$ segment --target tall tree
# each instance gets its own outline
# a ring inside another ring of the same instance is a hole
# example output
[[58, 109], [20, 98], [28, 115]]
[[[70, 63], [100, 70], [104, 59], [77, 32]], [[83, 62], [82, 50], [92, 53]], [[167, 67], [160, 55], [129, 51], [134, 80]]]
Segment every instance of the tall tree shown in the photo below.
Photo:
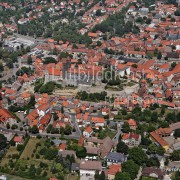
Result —
[[136, 163], [135, 164], [133, 160], [128, 160], [122, 164], [122, 171], [128, 173], [129, 173], [129, 174], [131, 178], [131, 179], [135, 179], [138, 173], [139, 167]]
[[128, 147], [124, 142], [120, 141], [117, 145], [117, 152], [124, 153], [124, 154], [128, 154], [128, 150], [129, 148]]
[[142, 164], [146, 163], [147, 159], [147, 155], [146, 154], [142, 149], [143, 148], [135, 147], [129, 150], [129, 154], [128, 159], [132, 159], [135, 163], [139, 165], [144, 165]]

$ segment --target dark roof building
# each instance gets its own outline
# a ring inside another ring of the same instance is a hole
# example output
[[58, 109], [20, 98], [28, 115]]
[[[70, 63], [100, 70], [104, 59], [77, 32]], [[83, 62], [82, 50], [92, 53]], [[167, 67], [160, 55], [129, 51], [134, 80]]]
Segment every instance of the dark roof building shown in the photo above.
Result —
[[127, 160], [127, 156], [121, 153], [114, 152], [110, 152], [106, 158], [107, 162], [110, 163], [116, 163], [116, 164], [125, 162]]
[[165, 173], [165, 172], [158, 168], [152, 167], [147, 167], [143, 169], [142, 174], [143, 177], [149, 177], [160, 180], [163, 180]]

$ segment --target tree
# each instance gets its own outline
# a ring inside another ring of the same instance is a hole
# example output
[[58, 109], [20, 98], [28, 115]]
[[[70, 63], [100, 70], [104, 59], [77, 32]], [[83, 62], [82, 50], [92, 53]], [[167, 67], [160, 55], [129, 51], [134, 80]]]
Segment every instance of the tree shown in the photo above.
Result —
[[21, 144], [18, 144], [17, 147], [17, 151], [22, 151], [24, 148], [25, 147]]
[[151, 116], [151, 121], [156, 122], [157, 122], [158, 118], [158, 116], [157, 112], [153, 112]]
[[71, 134], [72, 130], [72, 127], [68, 125], [65, 127], [64, 134], [67, 135]]
[[104, 171], [102, 171], [99, 177], [99, 180], [105, 180], [105, 175]]
[[129, 154], [128, 159], [132, 159], [135, 163], [142, 166], [145, 162], [146, 164], [147, 159], [147, 155], [146, 154], [142, 149], [138, 147], [135, 147], [129, 150]]
[[52, 57], [46, 57], [43, 62], [43, 64], [56, 63], [57, 63], [56, 59]]
[[129, 133], [131, 131], [128, 123], [127, 122], [123, 122], [125, 123], [122, 125], [123, 132], [125, 133]]
[[179, 161], [180, 159], [180, 150], [177, 150], [173, 151], [173, 153], [171, 155], [170, 159], [173, 161]]
[[137, 68], [138, 67], [137, 64], [132, 64], [133, 69], [134, 68]]
[[139, 166], [132, 160], [128, 160], [122, 164], [122, 171], [128, 173], [129, 173], [129, 174], [131, 178], [131, 179], [135, 179], [137, 175], [139, 170]]
[[56, 149], [48, 148], [50, 149], [46, 149], [44, 153], [44, 158], [50, 160], [54, 160], [52, 159], [56, 158], [57, 154], [58, 154], [58, 150]]
[[76, 154], [78, 158], [85, 158], [86, 156], [86, 152], [87, 152], [85, 147], [81, 147], [77, 149]]
[[161, 111], [161, 115], [164, 115], [165, 113], [165, 107], [162, 107]]
[[176, 129], [174, 133], [174, 137], [177, 138], [179, 138], [180, 136], [180, 129]]
[[0, 71], [3, 72], [4, 71], [4, 67], [2, 63], [0, 61]]
[[32, 58], [30, 54], [27, 59], [27, 62], [30, 66], [32, 63]]
[[97, 41], [97, 46], [101, 46], [102, 45], [101, 41]]
[[180, 10], [179, 9], [175, 11], [174, 14], [176, 16], [180, 16]]
[[6, 147], [7, 143], [7, 138], [2, 134], [0, 134], [0, 151], [4, 149]]
[[159, 59], [159, 61], [162, 57], [162, 53], [160, 52], [158, 52], [157, 59]]
[[8, 59], [6, 63], [6, 66], [10, 69], [14, 68], [13, 67], [13, 61], [10, 59]]
[[102, 14], [100, 9], [99, 8], [96, 12], [96, 16], [101, 16]]
[[149, 158], [147, 161], [147, 164], [145, 164], [149, 167], [156, 166], [154, 167], [159, 167], [160, 166], [160, 162], [159, 161], [156, 157], [151, 157], [153, 158]]
[[131, 177], [129, 173], [125, 172], [119, 172], [115, 175], [115, 179], [113, 180], [131, 180]]
[[124, 154], [128, 154], [128, 146], [122, 141], [120, 141], [117, 145], [117, 152], [124, 153]]
[[171, 70], [173, 70], [176, 66], [177, 65], [176, 62], [172, 62], [174, 63], [171, 63]]
[[8, 122], [6, 125], [7, 130], [8, 129], [10, 129], [10, 124]]
[[40, 133], [39, 132], [39, 130], [37, 126], [35, 124], [31, 129], [31, 133], [34, 134]]
[[165, 150], [161, 147], [159, 147], [154, 144], [150, 144], [147, 149], [148, 149], [147, 153], [150, 154], [158, 154], [162, 156], [163, 154], [164, 156]]

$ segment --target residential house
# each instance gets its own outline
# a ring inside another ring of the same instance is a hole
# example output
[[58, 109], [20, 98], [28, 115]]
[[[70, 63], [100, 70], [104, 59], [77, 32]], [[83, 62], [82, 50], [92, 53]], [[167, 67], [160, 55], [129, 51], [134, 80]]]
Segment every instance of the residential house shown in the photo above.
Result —
[[78, 163], [72, 163], [71, 168], [71, 172], [79, 172], [80, 166], [80, 164]]
[[103, 127], [105, 126], [105, 121], [104, 117], [101, 117], [95, 116], [91, 118], [91, 120], [92, 124], [96, 127], [100, 127], [98, 126]]
[[119, 172], [121, 172], [122, 168], [121, 164], [111, 164], [109, 167], [107, 174], [108, 178], [108, 180], [114, 180], [115, 179], [115, 175]]
[[145, 179], [154, 179], [163, 180], [165, 175], [165, 172], [158, 168], [154, 167], [145, 167], [142, 171], [142, 178]]
[[114, 144], [112, 140], [111, 141], [110, 137], [107, 136], [104, 140], [103, 138], [103, 143], [99, 146], [100, 150], [98, 152], [100, 156], [100, 157], [105, 158], [107, 156], [114, 146]]
[[130, 75], [130, 67], [126, 65], [122, 64], [118, 64], [117, 68], [116, 72], [117, 70], [116, 74], [117, 72], [117, 75], [121, 76], [119, 77], [124, 77], [126, 75]]
[[0, 108], [0, 123], [2, 123], [6, 126], [8, 123], [11, 127], [14, 123], [15, 125], [17, 122], [16, 118], [7, 110], [3, 108]]
[[107, 164], [107, 165], [116, 164], [120, 164], [126, 161], [127, 160], [127, 156], [121, 153], [114, 152], [110, 152], [107, 156], [106, 158]]
[[126, 144], [131, 147], [136, 146], [138, 146], [141, 142], [141, 135], [132, 133], [124, 133], [122, 139], [122, 141]]
[[40, 105], [37, 109], [37, 112], [39, 116], [43, 116], [49, 112], [50, 112], [50, 108], [51, 110], [49, 103], [45, 104]]
[[129, 126], [131, 130], [136, 130], [137, 128], [137, 124], [135, 120], [133, 119], [129, 119], [128, 122]]
[[93, 132], [92, 128], [90, 127], [92, 126], [87, 126], [83, 132], [83, 136], [86, 138], [89, 138]]
[[92, 177], [92, 179], [93, 179], [96, 172], [98, 172], [100, 174], [102, 171], [102, 165], [100, 161], [88, 161], [82, 160], [80, 163], [80, 177], [89, 178], [87, 177]]
[[165, 149], [166, 152], [169, 148], [169, 145], [167, 141], [164, 139], [162, 138], [165, 137], [170, 136], [172, 131], [171, 132], [171, 128], [159, 128], [159, 129], [154, 131], [150, 133], [150, 139], [154, 142], [155, 142], [156, 145], [160, 146]]
[[15, 136], [13, 140], [15, 143], [17, 148], [17, 145], [20, 145], [24, 143], [24, 141], [23, 137], [19, 136]]
[[65, 144], [67, 143], [61, 143], [59, 146], [59, 151], [63, 151], [66, 150], [67, 145]]
[[58, 155], [64, 157], [62, 158], [66, 158], [69, 154], [69, 156], [74, 156], [74, 158], [76, 158], [76, 154], [75, 151], [71, 150], [66, 150], [60, 151], [59, 149]]
[[99, 156], [103, 158], [105, 158], [109, 153], [113, 149], [114, 145], [113, 141], [109, 138], [111, 137], [107, 137], [102, 140], [94, 137], [91, 137], [87, 139], [86, 145], [91, 147], [95, 147], [99, 148], [98, 153]]

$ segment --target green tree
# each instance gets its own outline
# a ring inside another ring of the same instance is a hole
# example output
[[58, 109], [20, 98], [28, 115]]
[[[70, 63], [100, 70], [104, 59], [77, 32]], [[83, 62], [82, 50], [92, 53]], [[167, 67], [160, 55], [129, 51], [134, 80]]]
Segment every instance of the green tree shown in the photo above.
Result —
[[177, 150], [173, 151], [173, 153], [171, 155], [170, 159], [173, 161], [179, 161], [180, 159], [180, 150]]
[[131, 177], [129, 173], [125, 172], [119, 172], [115, 175], [115, 179], [113, 180], [131, 180]]
[[2, 63], [0, 61], [0, 70], [1, 72], [4, 71], [4, 67]]
[[146, 165], [149, 167], [156, 166], [154, 167], [159, 167], [160, 166], [160, 162], [159, 161], [156, 157], [151, 157], [153, 158], [149, 158], [147, 161]]
[[71, 134], [72, 130], [72, 127], [68, 125], [65, 127], [64, 134], [67, 135]]
[[101, 16], [102, 14], [100, 9], [99, 8], [96, 12], [96, 16]]
[[105, 180], [105, 175], [104, 171], [102, 171], [99, 177], [99, 180]]
[[85, 147], [81, 147], [77, 149], [76, 154], [78, 158], [85, 158], [87, 154], [86, 155], [87, 152]]
[[40, 133], [39, 132], [39, 130], [37, 126], [35, 124], [31, 129], [31, 133], [34, 134]]
[[7, 138], [2, 134], [0, 134], [0, 151], [4, 149], [7, 145]]
[[162, 53], [160, 52], [158, 52], [157, 59], [159, 59], [159, 61], [162, 57]]
[[151, 121], [156, 122], [157, 122], [158, 118], [158, 116], [157, 112], [153, 112], [151, 116]]
[[32, 65], [32, 58], [30, 54], [27, 59], [27, 63], [30, 65]]
[[179, 138], [180, 136], [180, 129], [176, 129], [174, 133], [174, 137], [177, 138]]
[[129, 149], [129, 154], [128, 159], [132, 159], [135, 163], [142, 166], [145, 162], [146, 164], [147, 159], [147, 155], [146, 154], [142, 149], [143, 148], [137, 147], [133, 147], [135, 148]]
[[129, 174], [131, 178], [131, 179], [135, 179], [137, 175], [139, 170], [139, 166], [135, 163], [134, 162], [133, 160], [128, 160], [122, 164], [122, 171], [128, 173], [129, 173]]
[[122, 141], [120, 141], [117, 145], [117, 152], [124, 153], [124, 154], [128, 154], [128, 149], [129, 149], [127, 145]]

